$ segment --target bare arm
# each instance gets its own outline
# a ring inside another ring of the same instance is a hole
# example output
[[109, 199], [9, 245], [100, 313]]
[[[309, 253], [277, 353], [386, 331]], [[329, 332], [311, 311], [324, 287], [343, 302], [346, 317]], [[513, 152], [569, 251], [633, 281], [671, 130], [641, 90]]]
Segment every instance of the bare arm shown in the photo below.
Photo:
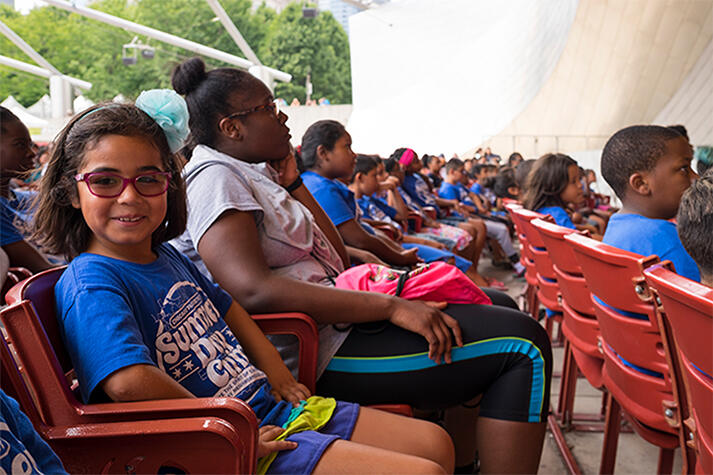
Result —
[[261, 313], [294, 311], [306, 313], [319, 323], [353, 323], [386, 320], [423, 336], [429, 344], [429, 357], [438, 361], [443, 357], [450, 361], [451, 333], [455, 336], [457, 344], [462, 344], [460, 329], [456, 321], [447, 315], [421, 302], [405, 300], [382, 294], [337, 289], [300, 281], [273, 273], [267, 264], [259, 240], [256, 226], [252, 213], [232, 210], [225, 213], [209, 228], [198, 243], [198, 252], [218, 284], [227, 291], [250, 313]]
[[412, 250], [399, 252], [389, 246], [381, 240], [370, 234], [354, 219], [350, 219], [336, 227], [346, 243], [351, 246], [367, 250], [375, 254], [376, 256], [390, 264], [401, 266], [410, 266], [415, 264], [419, 261], [416, 253]]
[[292, 196], [308, 208], [314, 217], [316, 223], [323, 232], [338, 253], [342, 261], [345, 268], [349, 268], [350, 264], [349, 257], [342, 238], [334, 225], [322, 208], [309, 191], [306, 186], [302, 185], [292, 192]]
[[146, 364], [134, 364], [120, 369], [105, 378], [100, 384], [105, 393], [114, 401], [120, 402], [133, 401], [184, 398], [194, 398], [195, 396], [165, 373], [155, 366]]
[[311, 394], [306, 387], [296, 381], [282, 360], [277, 350], [265, 336], [255, 322], [242, 307], [233, 302], [224, 318], [227, 325], [237, 338], [251, 362], [266, 374], [273, 389], [272, 394], [278, 401], [284, 399], [297, 406], [300, 401], [308, 398]]

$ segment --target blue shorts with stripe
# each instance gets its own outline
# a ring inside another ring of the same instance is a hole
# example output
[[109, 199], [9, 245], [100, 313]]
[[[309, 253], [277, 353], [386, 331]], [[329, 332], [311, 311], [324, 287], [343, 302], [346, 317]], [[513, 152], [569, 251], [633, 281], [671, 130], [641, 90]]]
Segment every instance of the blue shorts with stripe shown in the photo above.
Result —
[[465, 346], [452, 349], [453, 363], [436, 365], [428, 356], [426, 340], [419, 335], [405, 330], [386, 322], [378, 322], [355, 328], [334, 357], [318, 382], [317, 393], [363, 404], [403, 403], [422, 409], [441, 409], [471, 402], [480, 396], [480, 416], [513, 421], [540, 422], [545, 421], [549, 408], [549, 396], [552, 362], [550, 342], [545, 330], [532, 318], [514, 309], [495, 305], [462, 305], [450, 304], [445, 311], [460, 323]]

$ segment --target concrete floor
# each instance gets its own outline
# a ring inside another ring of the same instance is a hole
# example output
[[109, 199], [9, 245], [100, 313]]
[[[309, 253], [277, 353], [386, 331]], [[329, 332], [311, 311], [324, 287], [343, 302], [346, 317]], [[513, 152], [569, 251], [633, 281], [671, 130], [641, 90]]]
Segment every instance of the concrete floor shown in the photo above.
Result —
[[[656, 473], [659, 449], [650, 444], [634, 433], [620, 433], [615, 474], [651, 474]], [[603, 438], [602, 432], [577, 432], [572, 431], [564, 433], [565, 438], [583, 474], [598, 474]], [[484, 255], [480, 262], [479, 272], [486, 277], [494, 277], [502, 281], [509, 287], [507, 293], [517, 301], [519, 296], [523, 293], [526, 286], [525, 280], [514, 276], [513, 272], [495, 268], [490, 263], [490, 258]], [[585, 378], [579, 378], [577, 385], [575, 403], [575, 413], [600, 413], [602, 399], [602, 393], [590, 385]], [[539, 474], [568, 474], [567, 469], [552, 436], [548, 430], [539, 469]], [[556, 407], [559, 393], [560, 377], [554, 377], [551, 386], [551, 407]], [[563, 348], [553, 348], [554, 364], [554, 372], [560, 372], [562, 368]], [[681, 464], [680, 451], [677, 451], [672, 474], [681, 473]]]

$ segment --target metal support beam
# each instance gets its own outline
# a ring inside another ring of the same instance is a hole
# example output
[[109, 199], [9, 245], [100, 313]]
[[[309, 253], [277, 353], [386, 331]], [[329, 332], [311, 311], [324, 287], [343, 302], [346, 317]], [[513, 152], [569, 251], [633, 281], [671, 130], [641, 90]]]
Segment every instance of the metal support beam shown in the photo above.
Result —
[[[185, 49], [204, 56], [209, 57], [249, 70], [253, 63], [245, 59], [198, 43], [126, 20], [93, 9], [77, 6], [62, 0], [44, 0], [48, 4], [89, 18], [139, 34]], [[291, 75], [275, 69], [265, 68], [275, 79], [288, 83], [292, 79]]]
[[56, 74], [53, 72], [35, 65], [29, 64], [15, 59], [0, 55], [0, 65], [6, 66], [39, 76], [47, 78], [54, 76], [59, 76], [72, 85], [84, 89], [91, 89], [92, 85], [91, 83], [73, 77], [60, 74]]
[[0, 31], [26, 54], [38, 64], [48, 70], [57, 75], [63, 74], [52, 65], [43, 57], [38, 53], [18, 35], [14, 31], [1, 21], [0, 22]]
[[249, 60], [256, 65], [262, 66], [261, 62], [237, 28], [228, 15], [218, 0], [206, 0], [206, 1], [218, 18], [224, 27], [246, 57]]

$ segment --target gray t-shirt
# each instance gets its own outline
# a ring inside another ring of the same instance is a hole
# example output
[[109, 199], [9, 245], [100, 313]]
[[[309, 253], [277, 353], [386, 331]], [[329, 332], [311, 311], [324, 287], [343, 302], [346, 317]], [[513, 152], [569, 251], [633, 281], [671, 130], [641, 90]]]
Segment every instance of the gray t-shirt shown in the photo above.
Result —
[[[171, 241], [172, 245], [187, 256], [203, 274], [214, 280], [197, 251], [197, 246], [204, 233], [223, 213], [229, 210], [252, 212], [256, 222], [259, 239], [267, 263], [273, 272], [299, 280], [326, 285], [333, 285], [332, 279], [344, 269], [337, 252], [316, 224], [310, 211], [277, 183], [275, 171], [267, 164], [249, 164], [200, 144], [195, 148], [192, 158], [183, 171], [187, 186], [188, 206], [187, 230], [179, 237]], [[318, 378], [348, 335], [348, 331], [339, 331], [330, 325], [319, 325], [319, 357], [317, 371]], [[294, 338], [272, 336], [271, 340], [292, 372], [296, 374], [298, 353], [298, 347]]]

